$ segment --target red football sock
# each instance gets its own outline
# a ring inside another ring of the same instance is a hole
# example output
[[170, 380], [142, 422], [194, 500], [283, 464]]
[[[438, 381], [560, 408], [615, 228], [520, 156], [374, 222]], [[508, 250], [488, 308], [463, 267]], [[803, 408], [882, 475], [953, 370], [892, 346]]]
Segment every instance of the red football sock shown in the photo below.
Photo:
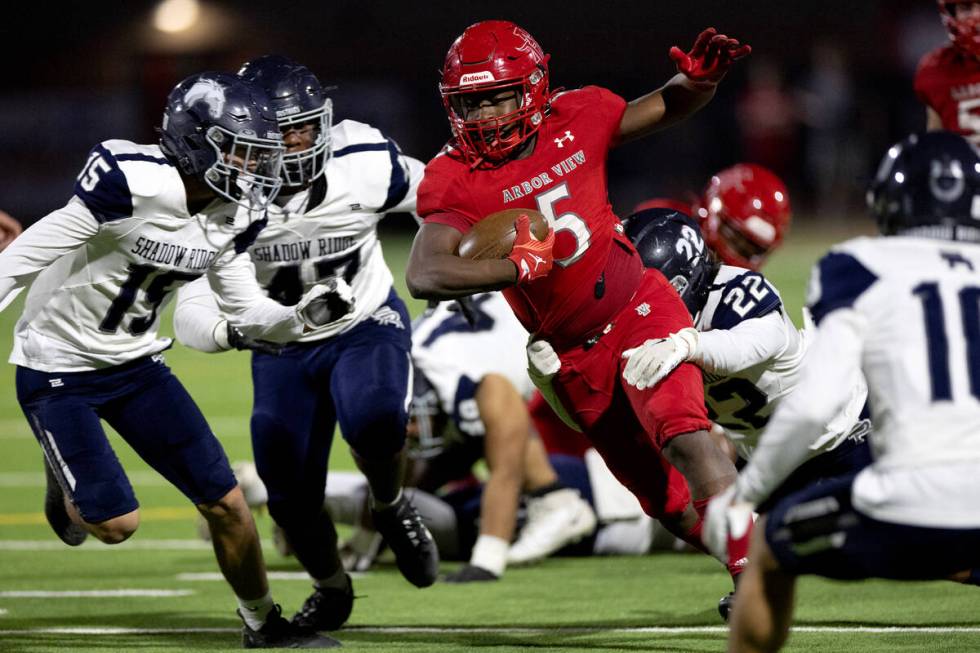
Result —
[[[747, 555], [751, 532], [751, 526], [748, 534], [737, 542], [729, 540], [728, 559], [725, 564], [733, 580], [743, 571], [747, 561]], [[701, 537], [701, 531], [707, 506], [713, 497], [703, 499], [693, 500], [692, 503], [699, 519], [689, 533], [696, 534], [700, 543]], [[702, 550], [707, 550], [702, 542], [697, 547]]]

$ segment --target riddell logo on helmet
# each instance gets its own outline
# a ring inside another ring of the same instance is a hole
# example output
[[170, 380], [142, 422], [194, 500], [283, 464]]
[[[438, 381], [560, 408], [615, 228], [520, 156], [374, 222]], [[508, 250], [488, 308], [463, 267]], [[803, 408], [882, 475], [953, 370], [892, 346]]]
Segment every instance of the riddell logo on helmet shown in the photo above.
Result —
[[491, 81], [496, 81], [494, 75], [489, 71], [482, 71], [482, 72], [463, 74], [460, 80], [460, 85], [469, 84], [474, 84]]

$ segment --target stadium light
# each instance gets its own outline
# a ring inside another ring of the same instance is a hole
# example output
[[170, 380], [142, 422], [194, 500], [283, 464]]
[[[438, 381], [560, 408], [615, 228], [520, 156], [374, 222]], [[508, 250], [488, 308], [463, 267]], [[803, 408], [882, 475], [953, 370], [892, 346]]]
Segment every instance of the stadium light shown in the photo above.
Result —
[[198, 0], [164, 0], [157, 7], [154, 13], [153, 22], [155, 28], [161, 32], [170, 33], [182, 32], [193, 26], [198, 20], [200, 13], [200, 6]]

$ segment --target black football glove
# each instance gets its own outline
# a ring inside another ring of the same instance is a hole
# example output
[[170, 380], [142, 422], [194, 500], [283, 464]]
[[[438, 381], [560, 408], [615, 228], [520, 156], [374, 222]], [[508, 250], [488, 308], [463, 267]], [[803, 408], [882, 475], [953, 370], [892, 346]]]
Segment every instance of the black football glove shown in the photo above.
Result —
[[237, 350], [249, 350], [259, 352], [265, 354], [278, 356], [282, 351], [284, 345], [267, 341], [253, 339], [246, 336], [241, 330], [227, 322], [227, 337], [229, 345]]
[[499, 580], [499, 577], [493, 573], [481, 567], [470, 564], [466, 564], [457, 571], [444, 575], [442, 579], [444, 583], [460, 583], [477, 582], [494, 581]]

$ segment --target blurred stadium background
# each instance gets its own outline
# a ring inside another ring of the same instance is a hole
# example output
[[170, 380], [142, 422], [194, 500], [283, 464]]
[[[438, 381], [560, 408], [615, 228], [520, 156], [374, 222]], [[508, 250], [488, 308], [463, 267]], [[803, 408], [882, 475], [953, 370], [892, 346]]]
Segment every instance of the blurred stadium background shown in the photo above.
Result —
[[924, 124], [924, 112], [911, 91], [917, 58], [946, 39], [932, 0], [756, 0], [738, 3], [713, 0], [686, 3], [619, 0], [600, 4], [583, 0], [517, 2], [294, 0], [288, 3], [222, 0], [136, 0], [123, 3], [37, 3], [6, 11], [0, 26], [5, 69], [0, 90], [0, 145], [5, 169], [0, 178], [0, 207], [29, 224], [63, 202], [91, 145], [110, 137], [153, 143], [166, 93], [183, 76], [206, 69], [236, 70], [243, 60], [268, 51], [288, 55], [309, 66], [326, 83], [333, 84], [336, 118], [350, 117], [374, 124], [398, 141], [406, 153], [427, 161], [450, 135], [437, 91], [437, 73], [449, 44], [469, 24], [483, 18], [508, 18], [526, 27], [551, 55], [552, 86], [572, 88], [587, 84], [603, 85], [630, 99], [655, 88], [675, 72], [666, 52], [671, 45], [689, 46], [702, 27], [712, 25], [753, 45], [754, 55], [733, 70], [708, 108], [684, 125], [614, 151], [609, 165], [613, 207], [622, 213], [650, 195], [680, 195], [702, 187], [711, 173], [742, 159], [768, 166], [787, 179], [800, 221], [848, 220], [861, 206], [863, 181], [887, 145]]

